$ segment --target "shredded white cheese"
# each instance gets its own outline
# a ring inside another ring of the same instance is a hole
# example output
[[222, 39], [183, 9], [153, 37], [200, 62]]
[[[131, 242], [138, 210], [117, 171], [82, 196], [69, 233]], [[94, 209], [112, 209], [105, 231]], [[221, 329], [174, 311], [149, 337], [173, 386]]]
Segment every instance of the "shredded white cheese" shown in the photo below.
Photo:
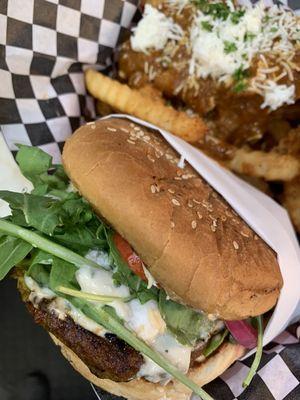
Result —
[[260, 107], [263, 108], [269, 107], [271, 110], [275, 110], [284, 104], [291, 104], [294, 102], [295, 90], [295, 85], [288, 86], [286, 85], [278, 85], [271, 81], [266, 89], [265, 88], [264, 103]]
[[137, 51], [146, 52], [150, 49], [160, 50], [164, 48], [168, 40], [179, 40], [182, 38], [183, 34], [182, 28], [170, 18], [150, 5], [146, 4], [142, 20], [138, 23], [137, 27], [133, 29], [133, 34], [131, 37], [131, 45], [133, 50]]

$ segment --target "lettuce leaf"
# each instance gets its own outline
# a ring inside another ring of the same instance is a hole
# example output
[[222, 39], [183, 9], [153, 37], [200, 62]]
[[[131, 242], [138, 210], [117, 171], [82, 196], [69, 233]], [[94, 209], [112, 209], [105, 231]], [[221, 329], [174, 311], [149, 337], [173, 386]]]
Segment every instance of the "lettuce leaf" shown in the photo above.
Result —
[[203, 313], [197, 312], [192, 309], [166, 298], [166, 293], [162, 290], [159, 291], [159, 310], [166, 323], [168, 330], [173, 333], [179, 342], [185, 345], [195, 345], [198, 339], [207, 339], [214, 328], [215, 323], [207, 318], [207, 316]]

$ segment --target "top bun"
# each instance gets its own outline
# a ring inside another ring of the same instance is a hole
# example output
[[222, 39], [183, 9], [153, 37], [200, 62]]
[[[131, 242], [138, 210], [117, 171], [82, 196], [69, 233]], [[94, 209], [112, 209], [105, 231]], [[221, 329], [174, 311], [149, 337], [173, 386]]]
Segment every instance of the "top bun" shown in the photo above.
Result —
[[225, 200], [204, 181], [192, 167], [186, 164], [183, 168], [178, 167], [179, 156], [160, 134], [125, 119], [110, 118], [80, 127], [66, 142], [63, 153], [63, 163], [66, 171], [73, 183], [99, 214], [105, 218], [131, 245], [147, 266], [153, 276], [173, 299], [205, 312], [226, 320], [236, 320], [262, 314], [275, 305], [282, 286], [282, 279], [275, 254], [233, 210]]

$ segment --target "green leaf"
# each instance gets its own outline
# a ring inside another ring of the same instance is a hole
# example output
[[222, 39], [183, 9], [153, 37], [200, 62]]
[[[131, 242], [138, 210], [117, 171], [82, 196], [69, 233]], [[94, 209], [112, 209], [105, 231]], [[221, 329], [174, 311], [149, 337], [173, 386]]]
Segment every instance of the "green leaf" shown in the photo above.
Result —
[[204, 349], [202, 354], [206, 357], [210, 356], [210, 355], [218, 349], [224, 341], [229, 332], [228, 331], [226, 328], [222, 333], [217, 334], [213, 336], [207, 345]]
[[11, 236], [1, 236], [0, 241], [0, 280], [2, 280], [9, 272], [13, 267], [23, 260], [32, 249], [32, 245], [24, 241]]
[[12, 210], [18, 212], [13, 217], [14, 222], [17, 216], [21, 223], [22, 221], [20, 211], [23, 213], [26, 224], [46, 234], [52, 235], [57, 225], [61, 224], [61, 217], [62, 211], [59, 202], [48, 197], [41, 196], [25, 193], [25, 194], [6, 191], [0, 191], [0, 198], [8, 202]]
[[150, 300], [158, 300], [158, 289], [152, 286], [150, 289], [147, 289], [147, 283], [142, 280], [135, 274], [131, 270], [121, 256], [113, 241], [113, 231], [109, 231], [107, 234], [107, 239], [110, 250], [110, 255], [112, 256], [116, 269], [113, 275], [114, 283], [118, 285], [124, 284], [130, 289], [130, 293], [136, 297], [140, 300], [141, 304], [143, 304]]
[[56, 257], [53, 257], [53, 261], [50, 276], [50, 287], [54, 292], [60, 286], [61, 286], [73, 289], [80, 290], [80, 287], [76, 279], [75, 275], [78, 268], [75, 265], [65, 261]]
[[30, 266], [30, 267], [26, 274], [26, 275], [30, 277], [40, 285], [40, 286], [45, 287], [49, 287], [51, 265], [41, 264], [35, 263]]
[[109, 331], [113, 333], [123, 340], [135, 349], [148, 357], [172, 376], [180, 382], [189, 388], [203, 400], [213, 400], [211, 396], [208, 394], [200, 387], [181, 372], [162, 356], [141, 340], [131, 331], [124, 326], [120, 318], [116, 317], [110, 306], [94, 305], [87, 301], [75, 298], [69, 298], [69, 300], [73, 305], [75, 307], [81, 310], [86, 316], [102, 326]]
[[19, 144], [18, 146], [20, 150], [18, 152], [16, 156], [16, 160], [18, 163], [22, 173], [25, 176], [30, 180], [35, 180], [37, 176], [41, 174], [46, 172], [51, 167], [52, 161], [52, 157], [37, 147], [28, 146]]
[[162, 316], [166, 323], [167, 327], [176, 337], [179, 342], [185, 345], [194, 345], [198, 339], [206, 339], [210, 334], [213, 331], [215, 323], [207, 318], [207, 316], [203, 313], [197, 312], [192, 309], [168, 299], [164, 291], [160, 291], [159, 296], [159, 309]]
[[31, 244], [31, 246], [35, 247], [43, 251], [59, 258], [66, 261], [79, 267], [88, 265], [94, 268], [104, 268], [98, 264], [91, 260], [87, 259], [72, 251], [58, 244], [31, 230], [21, 227], [3, 219], [0, 219], [0, 231], [11, 236], [21, 239]]
[[18, 145], [19, 149], [20, 149], [17, 154], [16, 159], [23, 174], [33, 183], [34, 187], [32, 193], [38, 195], [43, 195], [49, 193], [53, 190], [62, 190], [67, 188], [69, 180], [61, 165], [52, 165], [52, 157], [38, 148], [24, 145]]

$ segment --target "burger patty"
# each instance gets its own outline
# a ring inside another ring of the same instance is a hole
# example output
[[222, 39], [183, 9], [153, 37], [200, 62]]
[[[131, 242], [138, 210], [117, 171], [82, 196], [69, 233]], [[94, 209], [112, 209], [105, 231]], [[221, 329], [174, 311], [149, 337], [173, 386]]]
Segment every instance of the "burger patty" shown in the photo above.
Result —
[[144, 361], [142, 355], [123, 341], [113, 334], [108, 333], [103, 337], [98, 336], [76, 324], [69, 316], [64, 319], [59, 319], [55, 312], [49, 311], [47, 302], [43, 301], [39, 304], [39, 308], [35, 308], [32, 303], [26, 302], [27, 307], [34, 319], [36, 323], [42, 326], [56, 337], [76, 354], [88, 367], [93, 374], [100, 378], [104, 378], [116, 381], [127, 381], [135, 377]]

